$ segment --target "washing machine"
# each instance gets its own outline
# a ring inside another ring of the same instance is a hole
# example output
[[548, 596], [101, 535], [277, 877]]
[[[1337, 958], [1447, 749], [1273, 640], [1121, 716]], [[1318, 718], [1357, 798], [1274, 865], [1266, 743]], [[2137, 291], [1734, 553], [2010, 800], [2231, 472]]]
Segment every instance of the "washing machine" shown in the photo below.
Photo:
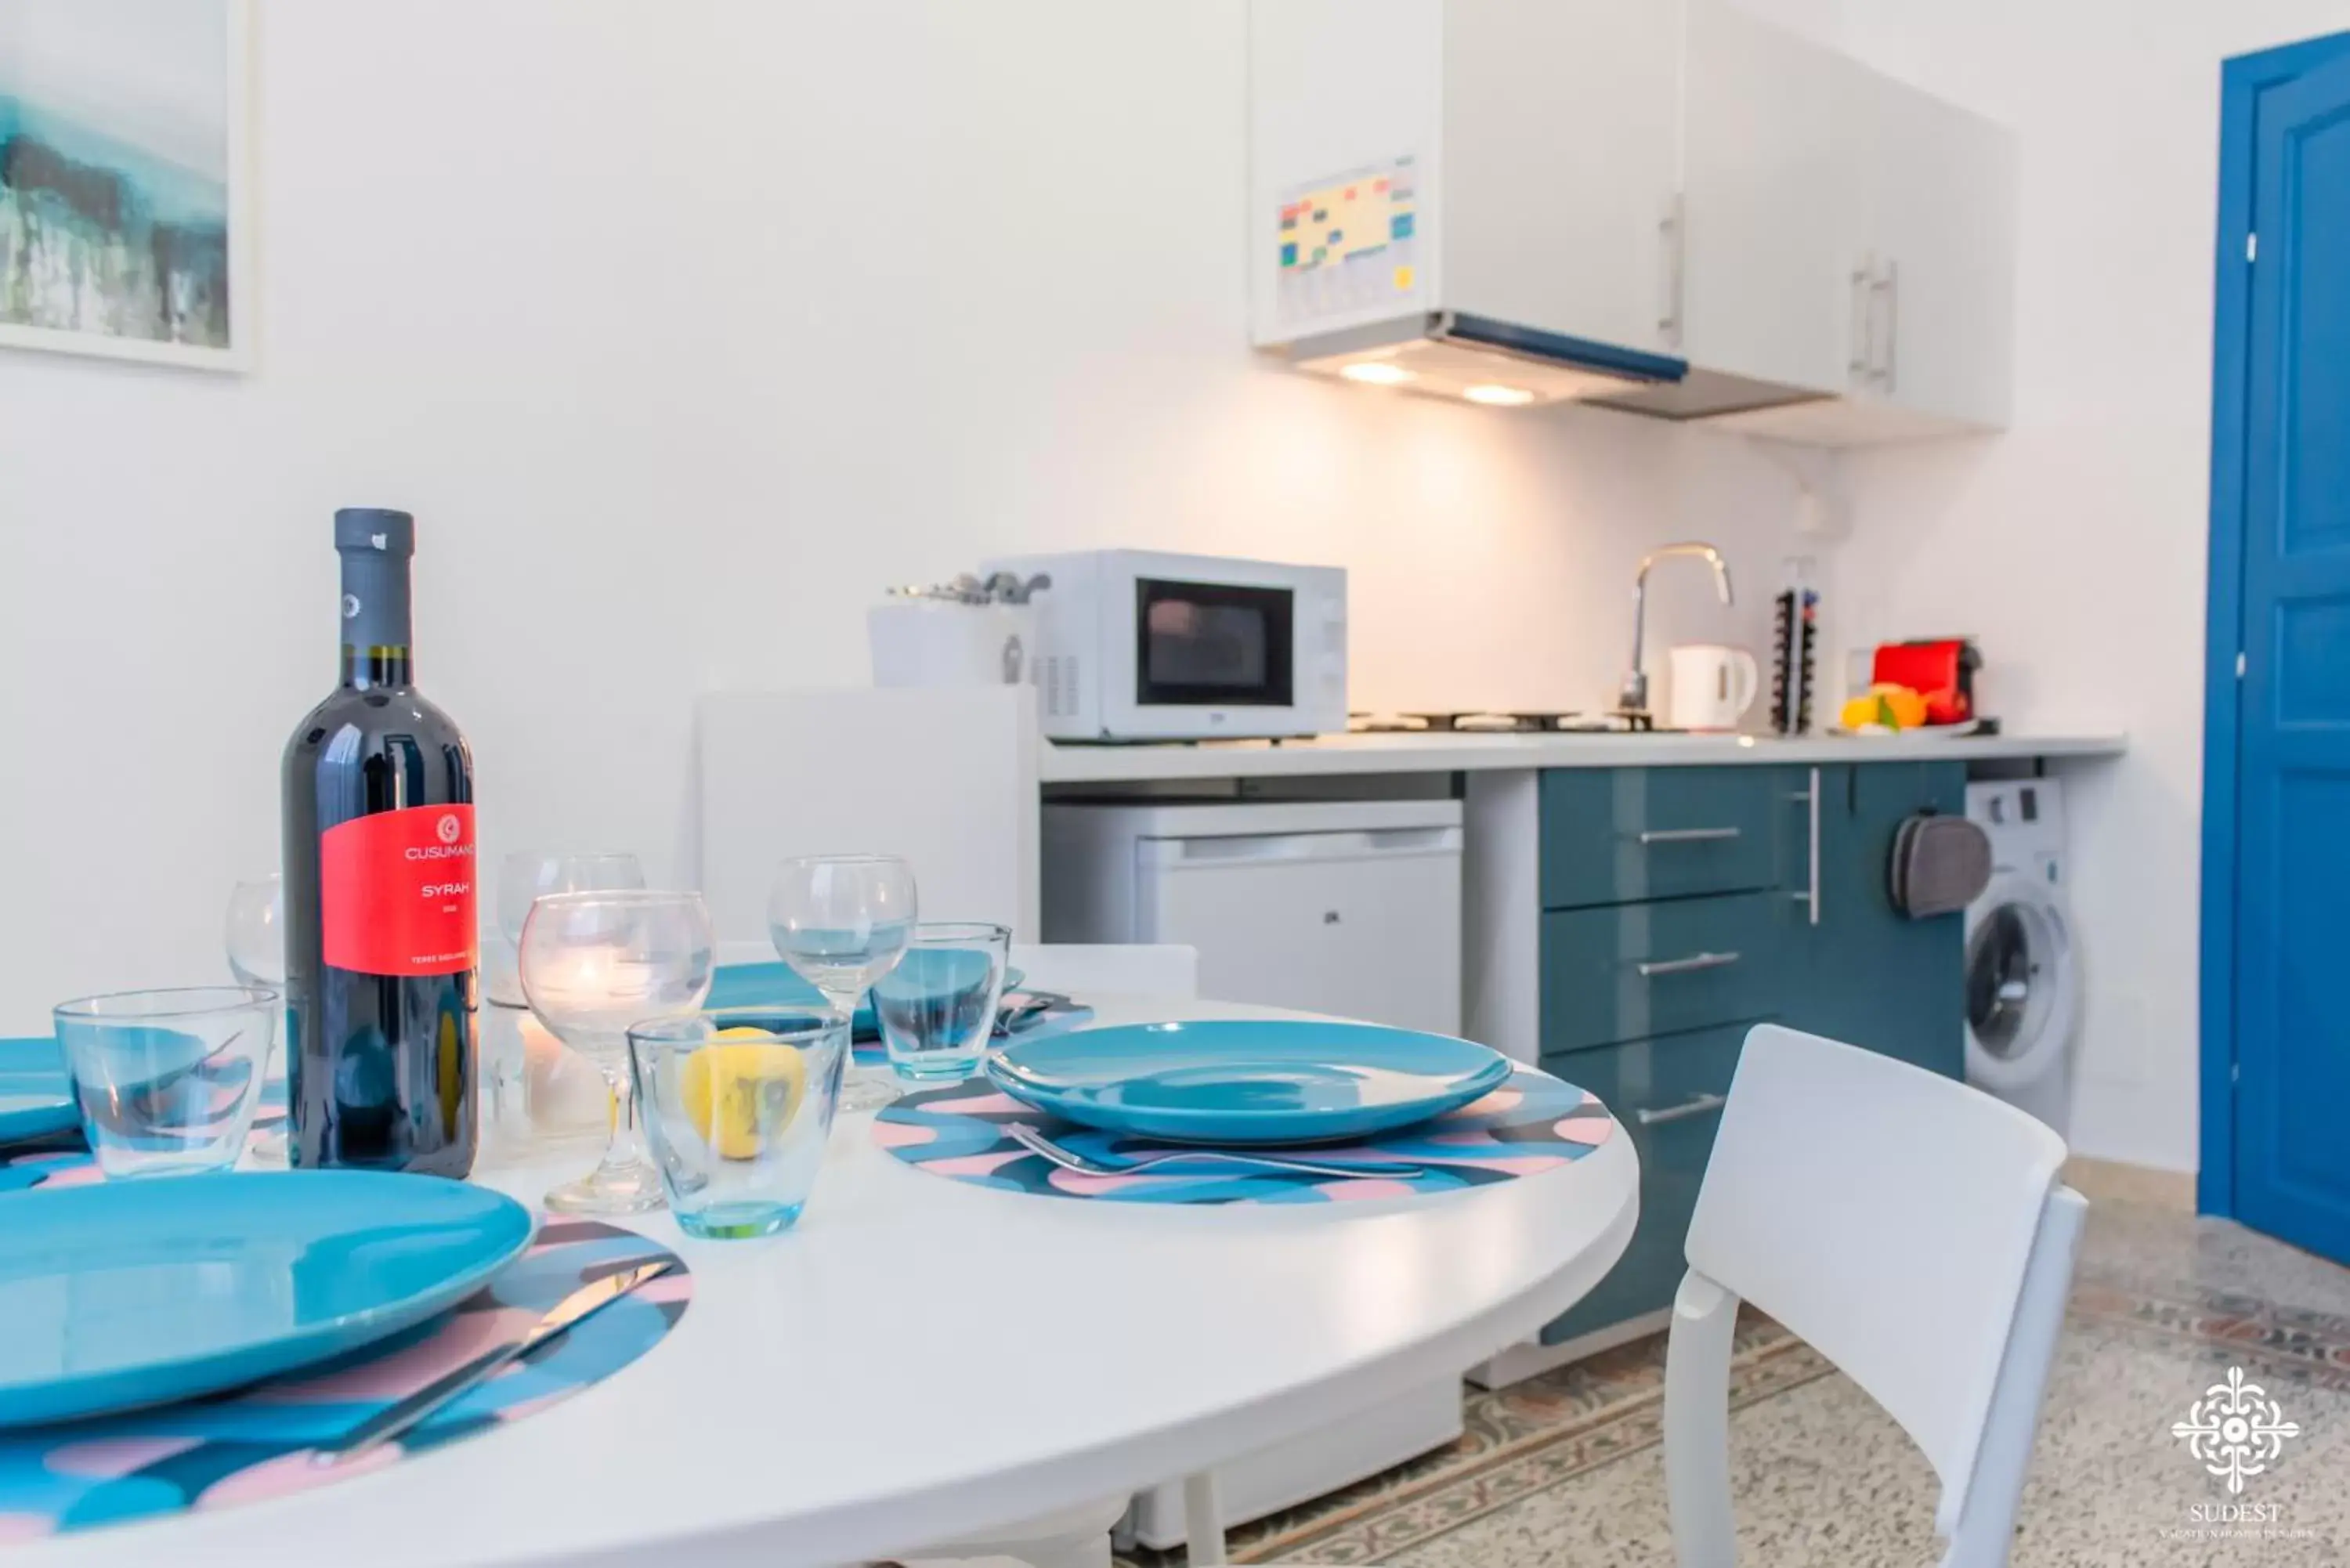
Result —
[[1984, 830], [1991, 845], [1993, 869], [1989, 886], [1965, 913], [1966, 1078], [1970, 1083], [2033, 1114], [2062, 1135], [2066, 1131], [2082, 984], [2066, 884], [2064, 795], [2061, 783], [2044, 778], [1970, 784], [1966, 792], [1966, 815]]

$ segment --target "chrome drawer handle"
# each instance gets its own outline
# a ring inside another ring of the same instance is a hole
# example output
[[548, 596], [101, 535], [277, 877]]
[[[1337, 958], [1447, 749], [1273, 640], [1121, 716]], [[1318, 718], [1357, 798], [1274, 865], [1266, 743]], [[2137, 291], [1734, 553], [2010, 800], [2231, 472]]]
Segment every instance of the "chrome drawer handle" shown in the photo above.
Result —
[[1721, 1094], [1702, 1093], [1679, 1105], [1659, 1110], [1642, 1107], [1635, 1111], [1636, 1119], [1641, 1126], [1650, 1126], [1679, 1120], [1720, 1110], [1726, 1103], [1726, 1097]]
[[1643, 978], [1690, 972], [1723, 967], [1739, 962], [1742, 955], [1738, 951], [1720, 952], [1705, 951], [1686, 957], [1670, 960], [1640, 961], [1635, 965], [1636, 972]]
[[1742, 836], [1742, 830], [1735, 826], [1666, 830], [1645, 830], [1637, 835], [1637, 841], [1642, 845], [1684, 843], [1733, 840]]

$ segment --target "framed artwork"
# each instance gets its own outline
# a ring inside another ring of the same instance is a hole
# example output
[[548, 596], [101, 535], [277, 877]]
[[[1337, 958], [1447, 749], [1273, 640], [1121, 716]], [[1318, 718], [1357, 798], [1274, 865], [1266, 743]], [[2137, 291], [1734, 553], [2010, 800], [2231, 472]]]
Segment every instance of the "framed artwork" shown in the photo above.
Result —
[[0, 345], [231, 370], [248, 368], [254, 337], [249, 67], [250, 0], [0, 0]]

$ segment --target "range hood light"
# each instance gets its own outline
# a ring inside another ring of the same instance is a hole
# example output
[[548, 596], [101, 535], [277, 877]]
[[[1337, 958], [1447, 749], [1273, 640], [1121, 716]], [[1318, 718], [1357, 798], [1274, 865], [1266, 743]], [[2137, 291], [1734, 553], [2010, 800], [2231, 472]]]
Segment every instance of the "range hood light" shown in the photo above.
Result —
[[1387, 386], [1398, 385], [1412, 380], [1412, 373], [1399, 366], [1382, 360], [1366, 360], [1344, 365], [1337, 373], [1343, 378], [1356, 382]]
[[1515, 407], [1525, 405], [1534, 401], [1534, 394], [1523, 389], [1494, 383], [1481, 383], [1470, 386], [1463, 389], [1461, 396], [1471, 401], [1489, 406]]

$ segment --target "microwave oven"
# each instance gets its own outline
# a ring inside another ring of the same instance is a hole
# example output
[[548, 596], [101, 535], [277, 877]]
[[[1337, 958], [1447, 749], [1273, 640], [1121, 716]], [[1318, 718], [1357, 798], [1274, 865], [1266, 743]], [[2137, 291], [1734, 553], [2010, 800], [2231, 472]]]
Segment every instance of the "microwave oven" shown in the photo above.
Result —
[[1343, 732], [1347, 726], [1347, 597], [1345, 569], [1166, 553], [1113, 549], [1001, 558], [982, 563], [983, 573], [1048, 574], [1051, 584], [1035, 594], [1037, 645], [1030, 663], [1045, 735], [1056, 740], [1099, 742], [1183, 741], [1217, 738], [1283, 738]]

